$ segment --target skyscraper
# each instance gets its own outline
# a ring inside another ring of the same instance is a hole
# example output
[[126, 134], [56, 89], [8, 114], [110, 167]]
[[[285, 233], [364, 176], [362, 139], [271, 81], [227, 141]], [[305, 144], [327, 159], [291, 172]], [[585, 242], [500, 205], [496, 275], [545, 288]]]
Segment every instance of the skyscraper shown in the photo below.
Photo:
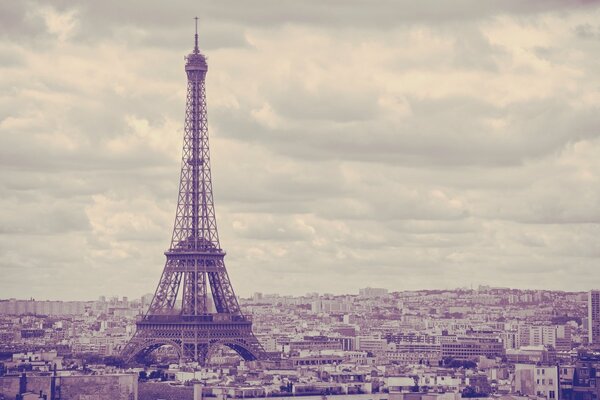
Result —
[[591, 290], [588, 295], [588, 338], [589, 344], [596, 345], [600, 345], [600, 290]]

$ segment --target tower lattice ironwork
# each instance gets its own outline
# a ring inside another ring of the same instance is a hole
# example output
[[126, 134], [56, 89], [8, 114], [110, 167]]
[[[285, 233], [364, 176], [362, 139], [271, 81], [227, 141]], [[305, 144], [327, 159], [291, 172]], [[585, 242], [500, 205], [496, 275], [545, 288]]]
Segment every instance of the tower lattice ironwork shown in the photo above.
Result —
[[264, 359], [266, 354], [253, 333], [251, 320], [242, 313], [229, 278], [224, 261], [225, 253], [220, 246], [214, 207], [211, 174], [205, 87], [205, 79], [208, 67], [206, 57], [198, 50], [197, 18], [194, 50], [186, 57], [187, 91], [186, 112], [180, 182], [176, 215], [170, 248], [165, 252], [166, 262], [155, 294], [147, 312], [137, 324], [136, 332], [122, 351], [123, 357], [129, 361], [135, 358], [141, 359], [157, 348], [167, 344], [173, 346], [181, 359], [197, 361], [203, 364], [208, 360], [213, 349], [221, 345], [230, 347], [246, 360]]

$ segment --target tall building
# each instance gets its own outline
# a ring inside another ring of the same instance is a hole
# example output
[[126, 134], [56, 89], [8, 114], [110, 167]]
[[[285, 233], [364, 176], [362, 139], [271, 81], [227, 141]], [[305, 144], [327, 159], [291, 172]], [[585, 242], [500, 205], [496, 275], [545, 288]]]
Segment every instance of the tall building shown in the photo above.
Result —
[[588, 295], [588, 338], [589, 344], [596, 345], [600, 345], [600, 290], [591, 290]]
[[519, 324], [517, 328], [517, 334], [515, 339], [516, 341], [516, 346], [514, 347], [519, 348], [524, 346], [528, 346], [530, 345], [531, 333], [531, 326], [529, 325], [523, 324]]
[[196, 29], [194, 50], [186, 58], [185, 70], [188, 80], [183, 150], [178, 201], [171, 244], [166, 253], [166, 263], [155, 293], [149, 307], [142, 320], [136, 323], [136, 332], [122, 352], [123, 357], [128, 361], [135, 359], [140, 360], [161, 346], [168, 345], [173, 347], [181, 359], [197, 361], [202, 364], [207, 363], [217, 346], [228, 346], [246, 360], [266, 359], [264, 350], [252, 332], [252, 321], [243, 314], [224, 264], [225, 253], [221, 247], [217, 227], [213, 197], [208, 132], [205, 80], [208, 68], [206, 57], [199, 51], [197, 30]]

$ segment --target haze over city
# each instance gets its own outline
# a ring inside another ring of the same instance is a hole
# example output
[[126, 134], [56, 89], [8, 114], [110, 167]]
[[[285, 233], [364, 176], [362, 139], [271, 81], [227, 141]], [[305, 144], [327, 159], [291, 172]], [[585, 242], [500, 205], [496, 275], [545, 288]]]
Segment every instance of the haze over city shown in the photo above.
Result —
[[216, 215], [228, 270], [238, 295], [247, 296], [254, 292], [300, 294], [308, 292], [353, 293], [366, 286], [399, 290], [451, 288], [482, 284], [520, 288], [583, 291], [600, 287], [600, 157], [599, 105], [600, 9], [591, 2], [535, 1], [465, 1], [442, 2], [347, 2], [324, 6], [319, 2], [183, 2], [164, 8], [161, 2], [144, 2], [144, 7], [116, 2], [6, 2], [0, 4], [0, 205], [0, 292], [3, 298], [89, 299], [116, 294], [136, 297], [154, 291], [163, 267], [174, 220], [187, 86], [183, 58], [193, 47], [193, 16], [199, 14], [199, 43], [210, 64], [206, 81]]

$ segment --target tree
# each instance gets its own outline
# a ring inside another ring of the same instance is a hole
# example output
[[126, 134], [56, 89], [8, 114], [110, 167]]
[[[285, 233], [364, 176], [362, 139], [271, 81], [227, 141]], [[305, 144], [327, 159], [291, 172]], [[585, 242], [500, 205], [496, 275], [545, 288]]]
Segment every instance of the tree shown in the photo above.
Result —
[[151, 372], [148, 378], [151, 379], [159, 379], [161, 376], [163, 371], [157, 370]]
[[113, 366], [118, 368], [122, 368], [126, 365], [122, 357], [118, 356], [108, 356], [104, 358], [104, 364], [108, 365], [109, 366]]
[[140, 371], [138, 380], [141, 381], [146, 381], [148, 380], [148, 376], [146, 372], [147, 371]]

